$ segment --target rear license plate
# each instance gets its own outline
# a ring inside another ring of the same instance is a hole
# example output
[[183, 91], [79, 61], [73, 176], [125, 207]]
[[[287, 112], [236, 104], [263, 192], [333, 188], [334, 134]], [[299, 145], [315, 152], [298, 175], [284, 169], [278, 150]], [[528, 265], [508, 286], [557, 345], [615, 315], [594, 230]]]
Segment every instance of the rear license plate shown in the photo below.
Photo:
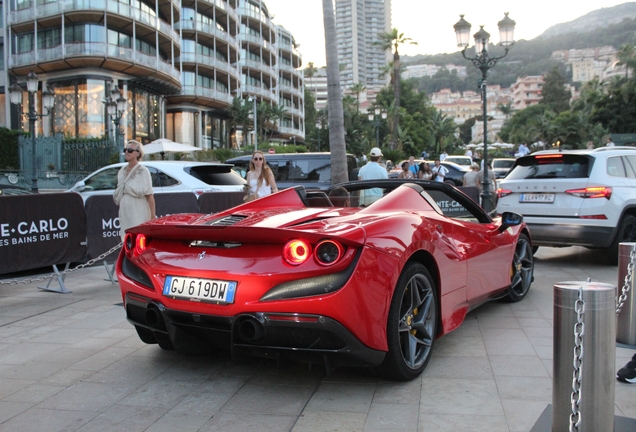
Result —
[[174, 276], [167, 276], [163, 288], [163, 295], [171, 297], [185, 299], [196, 301], [206, 301], [222, 303], [233, 303], [236, 290], [237, 283], [233, 281], [225, 281]]
[[553, 203], [555, 199], [555, 194], [551, 193], [524, 193], [520, 195], [519, 203], [520, 202], [545, 203]]

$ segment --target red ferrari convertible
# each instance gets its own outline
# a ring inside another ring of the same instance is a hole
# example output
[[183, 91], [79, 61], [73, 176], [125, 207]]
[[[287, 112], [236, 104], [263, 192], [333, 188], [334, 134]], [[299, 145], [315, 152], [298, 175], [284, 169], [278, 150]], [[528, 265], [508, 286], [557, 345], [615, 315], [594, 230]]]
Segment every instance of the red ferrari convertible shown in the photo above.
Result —
[[453, 186], [437, 182], [404, 180], [381, 180], [344, 183], [326, 192], [309, 192], [297, 186], [216, 214], [181, 214], [164, 217], [128, 230], [116, 267], [128, 320], [134, 325], [142, 341], [186, 353], [204, 353], [214, 347], [231, 349], [233, 356], [258, 355], [272, 358], [289, 357], [332, 365], [371, 366], [390, 378], [406, 380], [415, 378], [424, 370], [431, 356], [435, 339], [457, 328], [470, 310], [491, 299], [518, 301], [525, 297], [532, 282], [534, 267], [530, 234], [519, 214], [505, 213], [494, 220], [467, 196]]

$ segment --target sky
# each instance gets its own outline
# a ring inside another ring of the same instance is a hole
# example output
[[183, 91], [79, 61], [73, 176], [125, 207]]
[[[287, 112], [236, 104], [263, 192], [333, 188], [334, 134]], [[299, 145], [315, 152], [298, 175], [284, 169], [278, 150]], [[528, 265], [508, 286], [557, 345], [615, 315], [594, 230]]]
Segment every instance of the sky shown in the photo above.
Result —
[[[576, 2], [568, 2], [561, 0], [537, 0], [531, 1], [491, 0], [487, 2], [478, 2], [474, 0], [429, 1], [425, 0], [392, 0], [392, 27], [419, 44], [400, 47], [400, 55], [407, 55], [449, 53], [458, 51], [453, 25], [459, 20], [459, 15], [464, 14], [467, 21], [472, 24], [471, 35], [479, 30], [480, 24], [491, 34], [491, 42], [499, 43], [499, 34], [497, 24], [504, 16], [504, 12], [509, 12], [510, 18], [516, 21], [515, 40], [529, 40], [541, 34], [551, 26], [573, 20], [594, 10], [626, 3], [626, 0], [580, 0]], [[322, 7], [322, 0], [264, 0], [275, 23], [283, 26], [293, 34], [303, 58], [303, 67], [312, 62], [319, 67], [326, 65]]]

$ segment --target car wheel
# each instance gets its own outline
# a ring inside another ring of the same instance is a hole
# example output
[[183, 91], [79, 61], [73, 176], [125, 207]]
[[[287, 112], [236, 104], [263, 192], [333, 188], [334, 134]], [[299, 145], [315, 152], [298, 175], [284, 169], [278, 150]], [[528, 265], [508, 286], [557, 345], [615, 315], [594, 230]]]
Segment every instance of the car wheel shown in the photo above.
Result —
[[532, 253], [533, 255], [536, 254], [537, 250], [538, 252], [539, 246], [533, 246], [532, 249]]
[[437, 332], [438, 318], [438, 308], [435, 284], [426, 267], [418, 263], [407, 263], [399, 279], [391, 304], [387, 326], [387, 333], [388, 351], [383, 363], [380, 367], [382, 373], [390, 378], [400, 380], [408, 380], [413, 379], [420, 375], [429, 361]]
[[533, 259], [533, 251], [528, 237], [524, 234], [520, 234], [516, 244], [511, 269], [511, 284], [505, 299], [512, 302], [517, 302], [523, 299], [527, 294], [533, 279], [534, 262]]
[[617, 264], [618, 260], [618, 253], [619, 243], [626, 242], [636, 242], [636, 217], [629, 215], [625, 215], [620, 222], [618, 231], [614, 240], [608, 251], [608, 255], [609, 259], [612, 264]]

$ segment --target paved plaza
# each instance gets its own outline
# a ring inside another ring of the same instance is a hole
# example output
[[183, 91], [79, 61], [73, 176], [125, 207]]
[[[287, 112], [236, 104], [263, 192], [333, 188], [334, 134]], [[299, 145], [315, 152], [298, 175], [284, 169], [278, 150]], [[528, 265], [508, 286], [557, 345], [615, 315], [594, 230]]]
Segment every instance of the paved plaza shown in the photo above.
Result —
[[[293, 362], [282, 364], [256, 359], [235, 363], [225, 354], [209, 357], [188, 357], [142, 343], [125, 317], [119, 288], [104, 279], [107, 275], [103, 265], [77, 271], [66, 278], [67, 295], [37, 290], [38, 284], [0, 285], [0, 431], [172, 431], [292, 431], [296, 432], [347, 431], [529, 431], [552, 399], [552, 288], [556, 282], [587, 279], [617, 285], [618, 267], [597, 263], [602, 253], [578, 248], [559, 249], [541, 248], [536, 255], [535, 280], [526, 300], [515, 304], [492, 302], [473, 311], [458, 330], [438, 340], [430, 363], [421, 377], [410, 382], [392, 382], [376, 378], [355, 369], [338, 369], [328, 376], [322, 367]], [[616, 383], [616, 415], [636, 419], [636, 385]], [[634, 352], [630, 349], [616, 348], [616, 368], [625, 364]]]

